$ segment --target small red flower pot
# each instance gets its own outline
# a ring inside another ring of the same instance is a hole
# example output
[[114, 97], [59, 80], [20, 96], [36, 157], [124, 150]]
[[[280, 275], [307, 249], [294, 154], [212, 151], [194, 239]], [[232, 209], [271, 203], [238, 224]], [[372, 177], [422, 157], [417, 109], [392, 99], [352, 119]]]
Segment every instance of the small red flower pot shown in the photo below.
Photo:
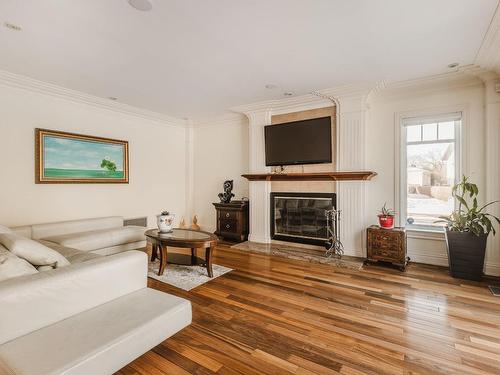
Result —
[[394, 224], [394, 216], [390, 216], [378, 215], [379, 223], [380, 227], [385, 228], [393, 228]]

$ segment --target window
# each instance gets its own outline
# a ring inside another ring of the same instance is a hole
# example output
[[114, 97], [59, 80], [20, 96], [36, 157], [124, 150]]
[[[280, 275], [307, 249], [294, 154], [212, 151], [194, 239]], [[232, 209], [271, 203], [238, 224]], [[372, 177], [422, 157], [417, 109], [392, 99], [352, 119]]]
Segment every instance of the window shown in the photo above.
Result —
[[400, 211], [402, 224], [410, 227], [426, 229], [437, 228], [443, 224], [434, 222], [441, 216], [450, 214], [455, 209], [455, 204], [452, 194], [452, 188], [459, 177], [461, 112], [432, 118], [410, 118], [402, 120], [401, 143], [402, 148], [401, 157], [401, 193]]

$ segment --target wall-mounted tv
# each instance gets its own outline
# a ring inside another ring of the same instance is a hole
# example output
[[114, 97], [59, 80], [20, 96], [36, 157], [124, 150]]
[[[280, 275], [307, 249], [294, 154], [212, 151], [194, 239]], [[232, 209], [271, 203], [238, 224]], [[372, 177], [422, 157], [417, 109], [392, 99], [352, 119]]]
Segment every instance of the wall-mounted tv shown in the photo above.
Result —
[[307, 164], [332, 163], [332, 150], [331, 117], [323, 117], [307, 120], [297, 121], [274, 125], [265, 126], [265, 148], [266, 166], [294, 165], [295, 164]]

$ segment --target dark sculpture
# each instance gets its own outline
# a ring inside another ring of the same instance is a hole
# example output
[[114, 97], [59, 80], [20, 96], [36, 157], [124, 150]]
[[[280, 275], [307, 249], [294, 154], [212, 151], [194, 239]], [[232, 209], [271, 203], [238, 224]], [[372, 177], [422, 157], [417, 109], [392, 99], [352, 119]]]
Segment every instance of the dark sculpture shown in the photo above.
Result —
[[219, 200], [220, 198], [221, 203], [230, 203], [231, 199], [235, 196], [232, 192], [233, 188], [233, 180], [226, 180], [223, 185], [223, 188], [224, 192], [218, 194]]

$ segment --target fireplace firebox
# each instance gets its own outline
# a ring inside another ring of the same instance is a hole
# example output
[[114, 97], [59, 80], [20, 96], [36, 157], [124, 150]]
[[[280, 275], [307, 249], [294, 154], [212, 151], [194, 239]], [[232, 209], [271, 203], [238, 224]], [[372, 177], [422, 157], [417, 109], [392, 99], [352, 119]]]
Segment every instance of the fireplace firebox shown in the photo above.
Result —
[[272, 239], [293, 242], [311, 244], [323, 246], [328, 239], [327, 225], [325, 212], [336, 208], [336, 193], [297, 193], [275, 192], [270, 194], [271, 220], [271, 235]]

